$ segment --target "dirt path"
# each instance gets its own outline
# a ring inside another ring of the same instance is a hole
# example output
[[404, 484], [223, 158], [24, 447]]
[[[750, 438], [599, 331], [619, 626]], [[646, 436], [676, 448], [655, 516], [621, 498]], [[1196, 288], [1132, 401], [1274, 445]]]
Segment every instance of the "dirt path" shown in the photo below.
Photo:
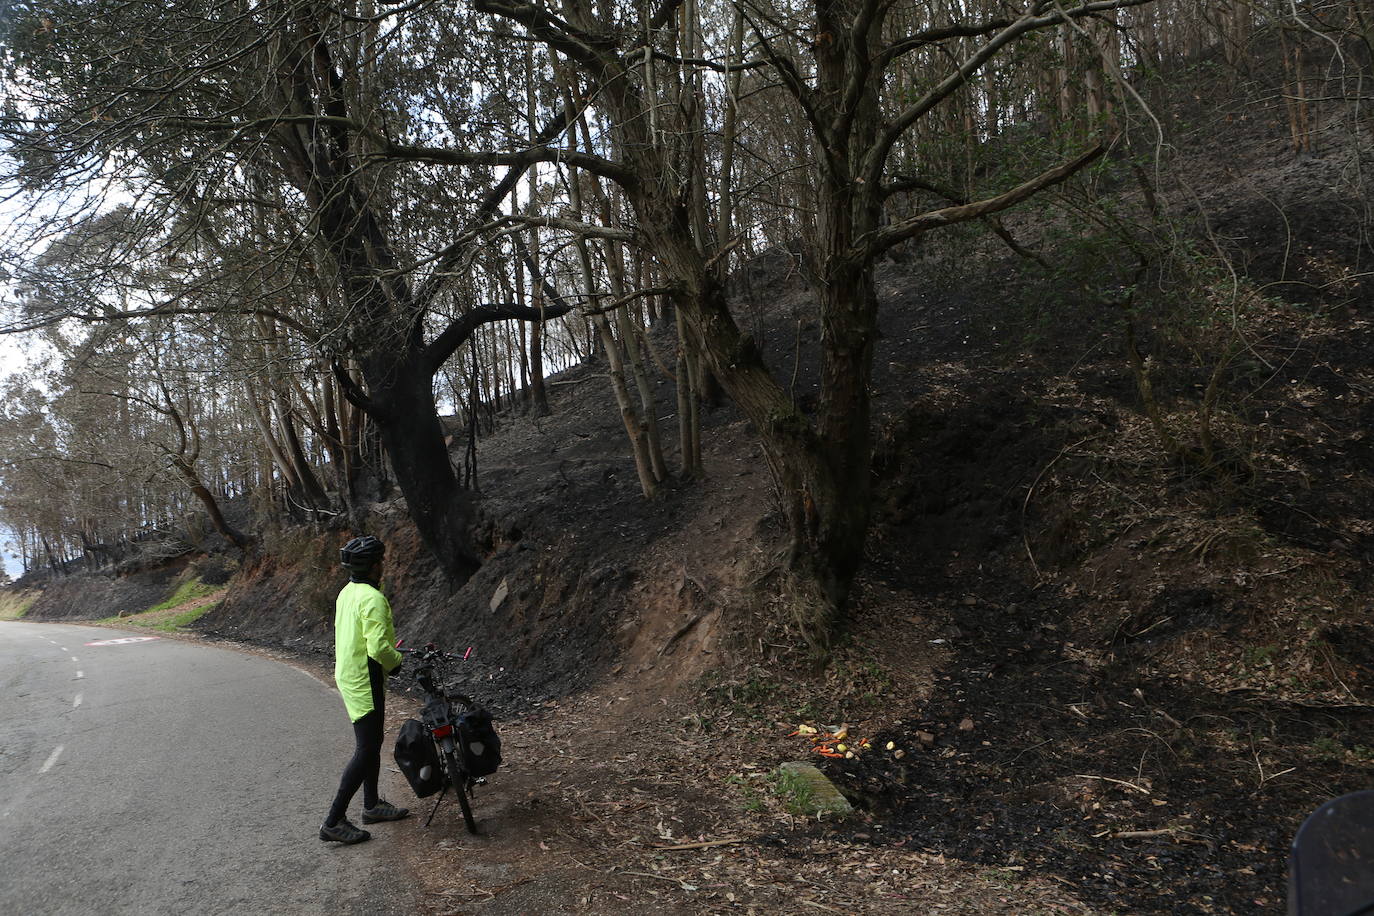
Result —
[[[907, 847], [905, 841], [873, 842], [881, 827], [861, 813], [837, 829], [788, 812], [772, 788], [773, 761], [796, 741], [760, 741], [743, 728], [722, 737], [702, 730], [696, 714], [670, 700], [648, 710], [637, 704], [632, 687], [623, 683], [557, 703], [519, 720], [500, 723], [506, 764], [474, 801], [483, 836], [467, 835], [456, 806], [445, 801], [428, 830], [420, 826], [431, 805], [419, 802], [420, 817], [407, 823], [408, 858], [426, 887], [423, 905], [433, 914], [624, 913], [909, 913], [918, 905], [950, 913], [1091, 913], [1056, 883], [1018, 869], [986, 868]], [[774, 735], [781, 727], [770, 724], [760, 729]], [[395, 725], [405, 716], [396, 702]]]

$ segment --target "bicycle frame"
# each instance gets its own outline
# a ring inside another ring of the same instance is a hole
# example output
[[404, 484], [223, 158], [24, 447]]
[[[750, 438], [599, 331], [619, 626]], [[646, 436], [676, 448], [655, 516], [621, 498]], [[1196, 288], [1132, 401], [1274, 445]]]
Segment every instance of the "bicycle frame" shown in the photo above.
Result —
[[420, 712], [420, 720], [435, 743], [446, 777], [444, 786], [424, 825], [428, 828], [449, 788], [453, 788], [458, 798], [467, 829], [473, 833], [477, 832], [468, 799], [474, 786], [485, 784], [485, 779], [470, 777], [463, 767], [465, 750], [458, 722], [462, 711], [455, 709], [454, 703], [460, 703], [464, 711], [476, 705], [469, 696], [449, 691], [443, 682], [448, 660], [456, 657], [442, 652], [431, 644], [419, 651], [405, 650], [416, 656], [419, 665], [414, 674], [415, 681], [422, 691], [424, 702]]

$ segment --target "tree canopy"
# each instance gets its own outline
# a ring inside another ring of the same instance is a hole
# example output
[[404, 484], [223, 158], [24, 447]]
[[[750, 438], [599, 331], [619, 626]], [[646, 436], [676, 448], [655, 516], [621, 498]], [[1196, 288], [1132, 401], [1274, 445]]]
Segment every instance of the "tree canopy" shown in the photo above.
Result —
[[[648, 376], [654, 371], [645, 329], [666, 317], [676, 322], [680, 473], [700, 475], [697, 405], [718, 384], [752, 423], [776, 482], [789, 529], [800, 629], [820, 649], [833, 632], [864, 551], [873, 442], [868, 396], [879, 305], [872, 278], [877, 258], [958, 223], [977, 223], [1029, 258], [998, 215], [1093, 169], [1150, 130], [1132, 83], [1163, 61], [1219, 44], [1239, 58], [1263, 28], [1355, 29], [1359, 4], [1250, 1], [1207, 6], [1172, 0], [701, 0], [436, 3], [432, 0], [174, 0], [170, 3], [15, 0], [0, 31], [0, 189], [12, 222], [0, 241], [0, 263], [11, 287], [0, 331], [48, 335], [61, 361], [42, 385], [12, 384], [5, 403], [4, 515], [35, 565], [93, 552], [194, 509], [228, 542], [247, 550], [267, 518], [362, 526], [359, 506], [396, 486], [440, 567], [459, 585], [481, 564], [482, 538], [471, 468], [455, 468], [438, 405], [461, 414], [472, 437], [484, 410], [518, 397], [541, 410], [544, 375], [580, 359], [604, 356], [647, 498], [669, 475]], [[740, 323], [724, 286], [728, 271], [775, 246], [801, 253], [821, 333], [821, 394], [815, 404], [799, 404]], [[60, 499], [36, 480], [63, 477]]]

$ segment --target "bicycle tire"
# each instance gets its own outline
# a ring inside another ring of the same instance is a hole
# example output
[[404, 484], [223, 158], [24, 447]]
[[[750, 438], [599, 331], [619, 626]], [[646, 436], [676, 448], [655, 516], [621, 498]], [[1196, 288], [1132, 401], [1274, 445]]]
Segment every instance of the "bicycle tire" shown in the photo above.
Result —
[[478, 833], [475, 820], [471, 810], [468, 794], [467, 780], [464, 770], [459, 766], [456, 751], [447, 751], [445, 755], [450, 783], [456, 794], [468, 833], [474, 834]]

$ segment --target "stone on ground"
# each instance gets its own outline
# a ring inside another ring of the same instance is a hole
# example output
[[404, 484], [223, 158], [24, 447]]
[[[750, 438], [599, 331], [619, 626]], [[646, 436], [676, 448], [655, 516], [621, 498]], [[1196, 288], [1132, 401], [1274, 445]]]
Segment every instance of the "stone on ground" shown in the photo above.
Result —
[[781, 764], [780, 770], [793, 774], [805, 782], [811, 788], [809, 806], [823, 814], [846, 815], [852, 812], [852, 805], [838, 790], [830, 780], [813, 765], [804, 761], [794, 761]]

